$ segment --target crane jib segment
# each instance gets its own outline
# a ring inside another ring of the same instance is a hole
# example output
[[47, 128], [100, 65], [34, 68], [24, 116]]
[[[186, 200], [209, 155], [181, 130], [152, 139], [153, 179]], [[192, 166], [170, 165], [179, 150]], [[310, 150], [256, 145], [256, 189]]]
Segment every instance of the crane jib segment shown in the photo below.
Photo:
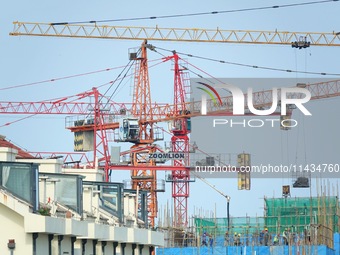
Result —
[[235, 43], [254, 44], [267, 44], [290, 45], [297, 48], [305, 48], [311, 46], [340, 46], [340, 33], [336, 32], [293, 32], [285, 31], [237, 30], [226, 30], [218, 28], [213, 29], [195, 28], [161, 28], [157, 26], [153, 27], [117, 26], [90, 24], [47, 23], [29, 22], [21, 22], [15, 21], [14, 28], [10, 35], [15, 36], [23, 35], [30, 36], [76, 37], [81, 38], [123, 39], [128, 40], [147, 40], [170, 41], [201, 42]]

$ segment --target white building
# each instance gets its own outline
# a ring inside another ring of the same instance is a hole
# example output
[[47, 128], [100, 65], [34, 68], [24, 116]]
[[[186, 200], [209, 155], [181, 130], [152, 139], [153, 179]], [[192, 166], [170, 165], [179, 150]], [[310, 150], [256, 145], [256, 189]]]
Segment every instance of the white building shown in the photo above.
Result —
[[120, 183], [102, 183], [102, 174], [99, 170], [89, 169], [82, 169], [77, 172], [72, 169], [63, 169], [63, 162], [59, 159], [27, 159], [28, 154], [9, 144], [4, 138], [0, 136], [0, 220], [1, 224], [0, 239], [0, 254], [51, 255], [108, 255], [152, 255], [155, 247], [164, 245], [164, 234], [147, 228], [146, 192], [125, 189]]

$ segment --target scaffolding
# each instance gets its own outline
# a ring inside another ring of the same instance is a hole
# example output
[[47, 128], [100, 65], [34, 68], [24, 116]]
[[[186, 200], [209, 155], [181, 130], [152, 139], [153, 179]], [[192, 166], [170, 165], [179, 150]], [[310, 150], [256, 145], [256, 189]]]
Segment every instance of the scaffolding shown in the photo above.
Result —
[[334, 233], [339, 232], [340, 225], [339, 216], [340, 218], [339, 201], [338, 196], [317, 196], [319, 197], [295, 198], [278, 198], [264, 199], [265, 208], [263, 217], [230, 217], [228, 226], [228, 218], [204, 217], [191, 217], [188, 228], [184, 229], [175, 229], [168, 226], [160, 226], [166, 234], [166, 247], [203, 247], [244, 246], [278, 246], [282, 245], [293, 246], [301, 245], [314, 246], [323, 245], [330, 248], [334, 248]]
[[265, 199], [265, 224], [270, 232], [280, 233], [286, 229], [289, 229], [293, 232], [303, 234], [304, 237], [314, 244], [324, 244], [329, 247], [333, 247], [333, 232], [339, 232], [339, 200], [337, 196], [329, 197], [331, 196], [322, 196], [320, 197], [298, 198], [289, 198]]

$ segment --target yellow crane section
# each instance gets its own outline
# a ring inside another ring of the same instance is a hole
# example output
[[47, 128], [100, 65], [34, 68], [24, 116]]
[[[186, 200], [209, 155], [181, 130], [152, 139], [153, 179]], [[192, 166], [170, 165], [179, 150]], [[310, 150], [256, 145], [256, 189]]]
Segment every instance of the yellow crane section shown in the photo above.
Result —
[[133, 40], [150, 40], [167, 41], [200, 42], [231, 43], [258, 44], [291, 45], [298, 48], [305, 48], [311, 45], [318, 46], [340, 46], [340, 32], [299, 32], [277, 31], [223, 30], [218, 28], [214, 29], [192, 28], [161, 28], [157, 26], [153, 27], [114, 26], [104, 25], [97, 25], [96, 23], [88, 24], [50, 23], [24, 22], [15, 21], [14, 28], [10, 35], [15, 36], [23, 35], [28, 36], [42, 36], [65, 37], [88, 38], [118, 39]]

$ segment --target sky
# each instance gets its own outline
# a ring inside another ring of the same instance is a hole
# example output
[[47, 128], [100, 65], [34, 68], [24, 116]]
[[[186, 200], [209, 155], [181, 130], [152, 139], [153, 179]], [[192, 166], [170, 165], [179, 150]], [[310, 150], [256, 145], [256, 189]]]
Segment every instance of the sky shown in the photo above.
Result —
[[[75, 95], [89, 90], [93, 87], [100, 87], [100, 92], [104, 92], [109, 88], [105, 84], [117, 78], [122, 69], [117, 67], [125, 66], [128, 62], [129, 49], [139, 47], [142, 42], [138, 41], [41, 37], [20, 37], [8, 36], [13, 28], [12, 21], [39, 22], [62, 22], [119, 19], [230, 10], [305, 2], [300, 0], [290, 1], [224, 1], [220, 0], [205, 2], [189, 1], [122, 1], [118, 4], [113, 1], [102, 0], [98, 1], [44, 1], [36, 0], [28, 2], [20, 0], [3, 2], [0, 14], [1, 19], [0, 42], [1, 71], [0, 86], [0, 101], [14, 102], [46, 100]], [[296, 117], [303, 123], [295, 130], [287, 132], [276, 130], [224, 130], [209, 134], [202, 132], [192, 134], [200, 147], [210, 153], [230, 153], [234, 155], [243, 151], [251, 153], [253, 163], [270, 162], [274, 164], [298, 162], [321, 163], [339, 163], [338, 132], [339, 128], [340, 98], [309, 102], [308, 107], [313, 113], [313, 117], [307, 118], [296, 113]], [[339, 2], [264, 10], [237, 12], [223, 14], [147, 20], [116, 22], [107, 23], [111, 25], [175, 27], [180, 28], [213, 28], [243, 30], [252, 30], [330, 32], [337, 31], [340, 18], [338, 14]], [[245, 64], [300, 71], [339, 73], [338, 57], [340, 53], [340, 47], [312, 47], [302, 50], [294, 49], [289, 46], [172, 42], [148, 41], [155, 46], [161, 48], [213, 59]], [[22, 120], [23, 116], [1, 114], [0, 119], [0, 134], [29, 151], [68, 152], [73, 151], [73, 134], [65, 129], [65, 115], [38, 115]], [[238, 191], [236, 180], [211, 178], [209, 182], [231, 197], [231, 216], [263, 215], [263, 197], [281, 197], [281, 186], [293, 182], [288, 179], [253, 179], [251, 191]], [[287, 73], [225, 64], [182, 56], [212, 77], [227, 78], [279, 78], [304, 79], [319, 78], [321, 76], [295, 72]], [[216, 212], [217, 217], [224, 217], [226, 209], [225, 198], [202, 182], [198, 180], [190, 185], [189, 216], [200, 212]], [[173, 76], [171, 63], [164, 63], [150, 68], [150, 82], [153, 102], [172, 103]], [[113, 97], [113, 101], [129, 103], [133, 100], [131, 95], [133, 80], [131, 77], [122, 83], [122, 88]], [[171, 186], [167, 184], [165, 193], [159, 195], [160, 208], [171, 202]], [[212, 124], [209, 119], [193, 119], [193, 128]], [[114, 182], [129, 179], [129, 172], [118, 172], [114, 174]], [[300, 190], [292, 189], [292, 196], [309, 196], [310, 190]], [[254, 91], [270, 88], [269, 84], [257, 84], [253, 86]], [[148, 60], [159, 60], [161, 55], [150, 51]], [[339, 75], [320, 78], [339, 79]], [[158, 51], [164, 55], [171, 54], [165, 51]], [[109, 68], [113, 70], [102, 72], [96, 72]], [[198, 78], [193, 72], [190, 78]], [[57, 80], [48, 82], [39, 82], [53, 79]], [[92, 71], [92, 75], [82, 75]], [[33, 84], [29, 86], [18, 86], [24, 84]], [[57, 79], [70, 76], [74, 78]], [[312, 189], [314, 195], [317, 189]]]

